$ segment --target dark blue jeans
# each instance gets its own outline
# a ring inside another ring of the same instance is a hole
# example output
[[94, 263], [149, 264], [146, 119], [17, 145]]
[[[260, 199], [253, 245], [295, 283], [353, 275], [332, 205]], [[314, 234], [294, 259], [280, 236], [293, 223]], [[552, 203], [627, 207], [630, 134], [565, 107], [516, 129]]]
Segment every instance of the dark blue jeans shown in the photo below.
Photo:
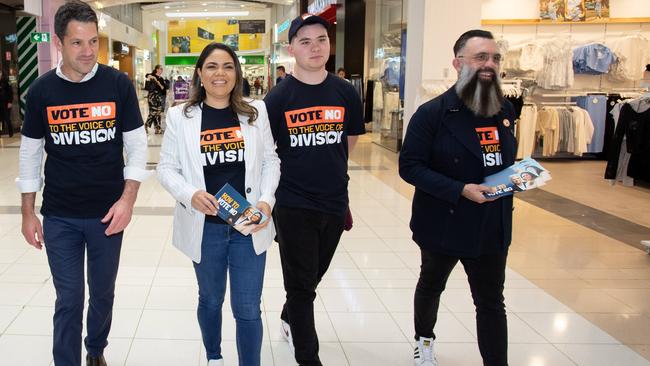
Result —
[[115, 284], [118, 269], [123, 233], [110, 236], [104, 235], [107, 225], [101, 223], [100, 218], [84, 219], [77, 219], [48, 216], [43, 219], [43, 225], [45, 246], [56, 292], [56, 300], [54, 318], [53, 351], [54, 363], [58, 366], [81, 366], [81, 342], [84, 302], [84, 253], [87, 252], [87, 269], [89, 293], [89, 307], [86, 320], [87, 336], [84, 342], [89, 356], [100, 356], [108, 343], [107, 339], [111, 326]]
[[239, 358], [239, 365], [248, 366], [259, 366], [263, 333], [260, 307], [264, 273], [266, 253], [257, 255], [254, 250], [251, 236], [244, 236], [230, 226], [205, 222], [204, 227], [200, 263], [194, 263], [199, 289], [199, 300], [197, 315], [208, 360], [221, 359], [222, 306], [225, 294], [228, 271], [230, 276], [230, 292], [231, 306], [236, 323], [236, 341]]

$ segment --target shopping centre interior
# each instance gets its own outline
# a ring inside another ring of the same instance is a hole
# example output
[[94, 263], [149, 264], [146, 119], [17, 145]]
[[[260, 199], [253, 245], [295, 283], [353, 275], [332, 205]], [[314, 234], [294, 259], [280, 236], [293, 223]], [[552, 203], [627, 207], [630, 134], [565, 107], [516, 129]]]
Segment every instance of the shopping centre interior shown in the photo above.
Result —
[[[210, 42], [223, 42], [236, 50], [255, 99], [261, 99], [276, 85], [277, 66], [283, 65], [290, 74], [295, 64], [286, 47], [289, 22], [304, 11], [319, 14], [330, 22], [331, 55], [326, 68], [333, 73], [341, 67], [363, 100], [366, 131], [349, 157], [349, 195], [354, 228], [344, 233], [332, 263], [317, 292], [315, 316], [323, 365], [380, 366], [413, 365], [413, 295], [419, 274], [420, 254], [409, 227], [414, 188], [398, 175], [399, 152], [410, 118], [419, 106], [455, 85], [452, 44], [466, 29], [481, 28], [492, 32], [501, 49], [503, 88], [508, 99], [519, 105], [517, 159], [533, 156], [549, 171], [553, 178], [540, 188], [515, 194], [512, 243], [509, 250], [504, 293], [508, 319], [509, 365], [514, 366], [650, 366], [650, 174], [628, 175], [626, 169], [631, 152], [613, 142], [619, 116], [610, 112], [632, 102], [647, 127], [650, 93], [650, 7], [647, 0], [463, 0], [449, 1], [393, 0], [306, 0], [133, 2], [102, 0], [87, 2], [99, 13], [99, 61], [127, 73], [138, 94], [142, 115], [148, 116], [145, 77], [158, 63], [170, 85], [167, 107], [184, 102], [187, 94], [173, 92], [188, 85], [199, 53]], [[52, 42], [33, 43], [29, 38], [36, 31], [53, 35], [53, 14], [64, 0], [1, 1], [0, 6], [0, 49], [2, 69], [15, 93], [11, 119], [15, 132], [11, 138], [3, 126], [0, 142], [0, 366], [52, 365], [52, 317], [56, 298], [46, 253], [27, 245], [21, 233], [21, 196], [16, 186], [25, 92], [36, 78], [56, 66], [60, 58]], [[171, 245], [174, 200], [153, 175], [141, 185], [131, 224], [126, 228], [119, 269], [112, 328], [105, 354], [108, 365], [208, 365], [196, 317], [197, 285], [191, 260]], [[483, 364], [477, 344], [475, 312], [466, 275], [460, 265], [454, 269], [442, 297], [435, 349], [440, 366], [470, 366]], [[264, 330], [262, 365], [288, 366], [297, 364], [280, 332], [280, 314], [285, 297], [278, 245], [268, 249], [262, 303]], [[578, 108], [588, 111], [593, 129], [585, 149], [551, 146], [542, 115]], [[575, 49], [599, 44], [616, 56], [604, 72], [581, 72], [571, 62]], [[235, 327], [227, 294], [224, 309], [223, 350], [225, 365], [237, 365]], [[157, 168], [163, 136], [149, 131], [147, 169]], [[650, 141], [645, 141], [645, 150], [635, 159], [649, 159]], [[604, 177], [613, 162], [619, 167], [613, 176]]]

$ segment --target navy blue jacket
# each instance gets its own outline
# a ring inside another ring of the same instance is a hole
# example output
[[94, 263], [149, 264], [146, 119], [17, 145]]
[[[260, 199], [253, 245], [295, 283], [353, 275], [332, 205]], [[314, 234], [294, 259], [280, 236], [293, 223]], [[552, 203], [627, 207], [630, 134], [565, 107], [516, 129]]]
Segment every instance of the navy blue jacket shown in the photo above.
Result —
[[[399, 158], [399, 172], [402, 179], [415, 186], [410, 227], [413, 233], [413, 239], [422, 249], [463, 258], [478, 257], [481, 253], [481, 226], [491, 202], [479, 204], [469, 200], [461, 195], [464, 185], [469, 183], [480, 184], [486, 176], [480, 144], [475, 128], [476, 116], [461, 102], [453, 87], [445, 93], [421, 106], [410, 120]], [[516, 152], [516, 140], [513, 133], [514, 119], [514, 107], [506, 101], [497, 119], [504, 168], [513, 164]], [[502, 198], [503, 247], [504, 251], [510, 244], [512, 227], [512, 196]], [[510, 123], [502, 123], [506, 118]]]

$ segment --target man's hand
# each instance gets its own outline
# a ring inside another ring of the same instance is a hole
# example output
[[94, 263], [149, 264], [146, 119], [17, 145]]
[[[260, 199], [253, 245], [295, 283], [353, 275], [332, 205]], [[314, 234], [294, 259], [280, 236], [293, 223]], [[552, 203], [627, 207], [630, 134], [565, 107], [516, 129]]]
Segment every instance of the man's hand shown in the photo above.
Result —
[[271, 208], [269, 204], [263, 201], [259, 201], [256, 206], [256, 208], [262, 212], [263, 214], [267, 216], [267, 220], [261, 224], [255, 225], [255, 227], [250, 232], [254, 233], [264, 228], [269, 224], [271, 216]]
[[12, 108], [12, 103], [10, 102], [8, 103], [7, 104], [7, 108], [10, 108], [8, 109]]
[[109, 236], [115, 234], [122, 232], [130, 222], [132, 217], [133, 205], [132, 203], [128, 202], [123, 198], [121, 198], [116, 202], [115, 202], [103, 219], [100, 221], [105, 224], [110, 221], [109, 225], [105, 231], [105, 235]]
[[44, 244], [42, 224], [35, 213], [35, 206], [36, 192], [30, 192], [28, 193], [22, 193], [21, 198], [22, 228], [22, 233], [27, 242], [31, 245], [40, 250]]
[[32, 212], [31, 214], [23, 214], [22, 223], [22, 233], [27, 242], [31, 245], [37, 249], [42, 249], [44, 241], [43, 240], [43, 232], [42, 225], [38, 217]]
[[137, 198], [137, 194], [140, 184], [140, 182], [128, 179], [125, 182], [125, 187], [121, 198], [115, 202], [101, 221], [104, 225], [110, 221], [109, 225], [105, 231], [105, 235], [110, 236], [122, 232], [130, 222], [132, 217], [133, 207]]
[[199, 190], [193, 194], [191, 202], [193, 208], [207, 215], [212, 216], [216, 216], [218, 211], [219, 206], [218, 201], [215, 196], [203, 190]]
[[474, 202], [481, 204], [481, 203], [490, 202], [495, 200], [495, 198], [489, 198], [489, 199], [484, 196], [484, 193], [494, 193], [496, 190], [492, 187], [482, 185], [472, 184], [466, 184], [463, 189], [462, 196]]

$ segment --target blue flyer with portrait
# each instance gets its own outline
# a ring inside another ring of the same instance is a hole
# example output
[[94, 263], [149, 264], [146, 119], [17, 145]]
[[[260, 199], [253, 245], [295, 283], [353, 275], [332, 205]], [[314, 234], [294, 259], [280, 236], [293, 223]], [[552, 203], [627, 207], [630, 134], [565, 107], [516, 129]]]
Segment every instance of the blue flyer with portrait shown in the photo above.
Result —
[[486, 177], [483, 185], [496, 188], [496, 193], [484, 193], [485, 197], [490, 198], [496, 198], [513, 194], [519, 192], [529, 190], [544, 185], [551, 177], [550, 172], [541, 166], [538, 162], [531, 158], [525, 158], [500, 172]]
[[235, 190], [230, 184], [226, 183], [215, 195], [219, 205], [217, 215], [244, 235], [249, 235], [251, 231], [255, 226], [264, 222], [269, 218], [266, 215], [256, 208]]

